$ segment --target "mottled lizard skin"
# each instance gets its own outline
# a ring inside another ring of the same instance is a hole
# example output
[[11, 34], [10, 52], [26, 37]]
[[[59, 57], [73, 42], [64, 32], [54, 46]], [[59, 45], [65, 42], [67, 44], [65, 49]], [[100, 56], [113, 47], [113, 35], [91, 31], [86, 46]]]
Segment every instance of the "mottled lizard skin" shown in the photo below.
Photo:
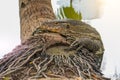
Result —
[[96, 30], [96, 29], [85, 23], [81, 21], [71, 20], [52, 20], [54, 21], [45, 22], [38, 28], [34, 31], [33, 35], [41, 34], [46, 33], [57, 33], [64, 37], [66, 40], [70, 45], [69, 50], [75, 50], [79, 51], [82, 47], [86, 48], [86, 49], [95, 54], [99, 57], [98, 60], [97, 66], [98, 64], [99, 68], [102, 60], [102, 58], [104, 51], [103, 42], [102, 44], [101, 38], [99, 34]]

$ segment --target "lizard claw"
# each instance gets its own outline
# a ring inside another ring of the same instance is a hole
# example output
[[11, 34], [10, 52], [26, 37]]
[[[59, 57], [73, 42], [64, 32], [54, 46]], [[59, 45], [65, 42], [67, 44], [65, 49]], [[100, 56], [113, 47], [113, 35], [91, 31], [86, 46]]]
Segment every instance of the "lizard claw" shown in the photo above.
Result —
[[70, 45], [69, 51], [70, 50], [76, 50], [81, 49], [83, 45], [80, 43], [82, 43], [81, 40], [77, 39]]

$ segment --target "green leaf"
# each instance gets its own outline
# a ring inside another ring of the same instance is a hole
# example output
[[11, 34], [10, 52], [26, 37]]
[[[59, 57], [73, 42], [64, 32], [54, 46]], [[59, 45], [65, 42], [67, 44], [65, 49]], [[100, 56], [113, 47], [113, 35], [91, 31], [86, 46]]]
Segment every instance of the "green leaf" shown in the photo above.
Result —
[[4, 78], [2, 79], [4, 80], [10, 80], [10, 77], [6, 77]]
[[75, 12], [74, 7], [73, 9], [72, 5], [68, 7], [63, 7], [58, 10], [59, 12], [57, 13], [60, 13], [56, 16], [60, 19], [64, 19], [67, 18], [68, 19], [81, 20], [82, 18], [81, 13]]

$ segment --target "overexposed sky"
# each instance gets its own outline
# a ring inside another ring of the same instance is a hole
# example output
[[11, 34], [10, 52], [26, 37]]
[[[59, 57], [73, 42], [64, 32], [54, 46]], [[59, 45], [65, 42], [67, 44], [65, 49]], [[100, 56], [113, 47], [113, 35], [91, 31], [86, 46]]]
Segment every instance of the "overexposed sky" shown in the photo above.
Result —
[[107, 76], [111, 75], [109, 74], [114, 74], [115, 68], [117, 68], [117, 72], [119, 72], [120, 74], [120, 50], [119, 52], [120, 46], [120, 0], [106, 0], [106, 3], [105, 3], [103, 16], [99, 19], [98, 20], [94, 20], [93, 19], [92, 24], [101, 34], [102, 38], [105, 48], [105, 53], [106, 63], [106, 67], [104, 71], [104, 72], [106, 75]]
[[[92, 20], [90, 24], [97, 29], [100, 33], [102, 37], [103, 42], [105, 47], [105, 61], [106, 65], [105, 66], [105, 70], [103, 72], [108, 76], [112, 75], [114, 72], [116, 66], [118, 72], [120, 73], [120, 50], [119, 52], [120, 44], [120, 0], [105, 0], [105, 5], [103, 11], [104, 11], [102, 16], [101, 18], [96, 20]], [[18, 0], [11, 0], [13, 1], [7, 0], [1, 0], [0, 5], [0, 58], [5, 54], [9, 52], [19, 44], [20, 44], [20, 30], [19, 19], [19, 15]]]
[[18, 0], [11, 0], [13, 1], [7, 0], [1, 0], [0, 3], [0, 57], [9, 52], [17, 45], [20, 43], [20, 36], [19, 38], [20, 34], [19, 36], [20, 31], [19, 26], [19, 15]]

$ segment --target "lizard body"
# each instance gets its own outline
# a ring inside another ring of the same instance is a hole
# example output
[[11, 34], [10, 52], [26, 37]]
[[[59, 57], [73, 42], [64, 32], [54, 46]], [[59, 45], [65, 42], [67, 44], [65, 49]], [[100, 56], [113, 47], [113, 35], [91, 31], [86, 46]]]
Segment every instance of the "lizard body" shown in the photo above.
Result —
[[[100, 61], [102, 61], [102, 57], [104, 52], [104, 49], [103, 44], [101, 38], [99, 34], [96, 30], [96, 29], [85, 23], [80, 21], [74, 20], [61, 20], [63, 21], [57, 20], [52, 20], [54, 21], [45, 22], [34, 31], [33, 35], [41, 34], [46, 33], [56, 33], [60, 35], [65, 38], [65, 39], [69, 44], [70, 42], [70, 44], [69, 50], [77, 50], [77, 51], [81, 50], [82, 46], [83, 47], [87, 49], [91, 52], [98, 56], [99, 57], [100, 57], [98, 61], [102, 62]], [[100, 64], [99, 65], [100, 67]]]

